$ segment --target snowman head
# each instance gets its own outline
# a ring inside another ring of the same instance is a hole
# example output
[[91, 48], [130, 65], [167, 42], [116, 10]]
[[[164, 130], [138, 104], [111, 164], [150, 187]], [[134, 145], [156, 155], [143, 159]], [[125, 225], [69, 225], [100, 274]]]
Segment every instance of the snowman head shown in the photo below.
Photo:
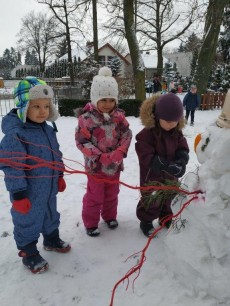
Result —
[[204, 163], [206, 159], [207, 159], [209, 154], [209, 150], [208, 145], [210, 141], [210, 137], [209, 133], [206, 132], [201, 134], [201, 133], [196, 136], [194, 143], [194, 150], [197, 155], [197, 158], [200, 164]]

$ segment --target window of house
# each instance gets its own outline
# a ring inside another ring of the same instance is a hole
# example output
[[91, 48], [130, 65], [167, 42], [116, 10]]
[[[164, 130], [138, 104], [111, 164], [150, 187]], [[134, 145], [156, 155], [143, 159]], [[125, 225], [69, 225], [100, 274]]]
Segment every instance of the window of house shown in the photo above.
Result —
[[105, 56], [99, 56], [99, 62], [101, 66], [105, 66], [106, 65]]

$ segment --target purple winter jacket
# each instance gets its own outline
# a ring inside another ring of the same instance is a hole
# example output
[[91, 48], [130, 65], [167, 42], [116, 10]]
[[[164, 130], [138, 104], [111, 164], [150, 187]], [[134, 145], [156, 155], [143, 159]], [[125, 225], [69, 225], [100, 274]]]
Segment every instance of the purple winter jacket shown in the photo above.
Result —
[[156, 181], [163, 182], [164, 179], [177, 180], [177, 179], [164, 172], [158, 173], [154, 172], [151, 168], [151, 164], [153, 159], [156, 154], [162, 157], [169, 162], [175, 161], [175, 155], [177, 150], [184, 150], [189, 152], [189, 148], [186, 140], [181, 130], [184, 125], [184, 119], [181, 119], [176, 128], [170, 131], [166, 131], [159, 127], [156, 127], [156, 123], [152, 110], [156, 100], [156, 96], [146, 100], [142, 104], [140, 114], [140, 118], [142, 122], [145, 127], [136, 135], [135, 149], [138, 156], [140, 169], [140, 185], [142, 186], [148, 182], [152, 181]]

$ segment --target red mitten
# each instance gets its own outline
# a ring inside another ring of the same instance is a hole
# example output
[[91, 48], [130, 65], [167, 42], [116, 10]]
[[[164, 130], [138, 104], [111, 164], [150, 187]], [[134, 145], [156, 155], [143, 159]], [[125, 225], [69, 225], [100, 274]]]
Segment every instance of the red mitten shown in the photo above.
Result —
[[24, 198], [20, 200], [14, 200], [13, 202], [13, 206], [14, 210], [22, 214], [26, 214], [30, 211], [31, 207], [31, 203], [29, 199], [28, 198]]
[[113, 163], [121, 164], [122, 160], [123, 162], [123, 156], [124, 158], [123, 152], [119, 150], [116, 150], [112, 152], [111, 155], [111, 159]]
[[63, 177], [59, 177], [58, 182], [58, 192], [63, 192], [66, 188], [66, 183]]
[[100, 161], [102, 165], [107, 167], [108, 166], [112, 163], [112, 161], [110, 157], [110, 154], [112, 153], [102, 153], [99, 160]]

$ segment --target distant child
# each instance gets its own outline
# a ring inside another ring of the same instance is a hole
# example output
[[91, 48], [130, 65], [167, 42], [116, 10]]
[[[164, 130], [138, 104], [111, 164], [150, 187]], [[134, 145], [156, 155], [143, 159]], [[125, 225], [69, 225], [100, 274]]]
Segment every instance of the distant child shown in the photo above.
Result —
[[156, 75], [154, 75], [153, 80], [153, 93], [156, 94], [161, 90], [161, 83], [158, 76]]
[[[178, 97], [173, 93], [169, 93], [161, 96], [155, 96], [144, 101], [141, 106], [140, 113], [140, 118], [144, 127], [136, 136], [136, 141], [135, 148], [138, 156], [140, 169], [140, 186], [157, 183], [163, 183], [167, 180], [176, 181], [184, 175], [189, 158], [188, 154], [189, 150], [187, 142], [181, 131], [184, 126], [183, 109], [182, 103]], [[150, 237], [154, 230], [152, 221], [158, 218], [160, 226], [166, 218], [173, 215], [171, 205], [174, 196], [170, 196], [162, 200], [154, 200], [146, 205], [146, 197], [151, 195], [143, 191], [141, 193], [142, 196], [138, 204], [136, 212], [137, 216], [140, 221], [140, 227], [145, 236]], [[171, 220], [165, 221], [165, 225], [168, 229], [171, 224]]]
[[200, 97], [197, 92], [197, 88], [196, 85], [191, 85], [190, 90], [185, 96], [183, 100], [183, 106], [185, 107], [186, 113], [185, 117], [186, 119], [186, 124], [187, 122], [190, 114], [191, 112], [191, 126], [195, 125], [194, 124], [194, 118], [195, 110], [199, 109], [200, 105]]
[[161, 89], [162, 89], [161, 93], [164, 94], [166, 94], [168, 92], [168, 88], [167, 83], [165, 79], [163, 79], [161, 85]]
[[[5, 135], [2, 140], [0, 146], [0, 156], [22, 164], [14, 167], [11, 167], [6, 164], [0, 164], [0, 169], [4, 171], [6, 188], [9, 192], [12, 205], [11, 211], [14, 228], [14, 237], [18, 249], [20, 250], [19, 255], [22, 259], [23, 264], [33, 273], [39, 273], [48, 269], [48, 264], [46, 260], [42, 258], [37, 249], [38, 240], [41, 232], [44, 238], [43, 245], [45, 250], [65, 253], [69, 251], [71, 246], [60, 239], [59, 235], [60, 215], [57, 210], [56, 196], [58, 192], [64, 192], [66, 185], [63, 175], [63, 167], [62, 156], [56, 136], [56, 130], [45, 121], [55, 121], [58, 117], [58, 113], [52, 101], [54, 96], [53, 89], [43, 81], [34, 77], [27, 77], [19, 82], [14, 91], [14, 95], [16, 107], [9, 112], [2, 120], [2, 130]], [[59, 170], [54, 170], [42, 165], [36, 168], [36, 162], [29, 155], [35, 158], [44, 160], [48, 163], [57, 167]]]
[[118, 227], [117, 214], [119, 183], [97, 182], [94, 177], [107, 180], [119, 180], [121, 170], [123, 170], [123, 160], [127, 155], [128, 149], [130, 145], [132, 134], [123, 111], [117, 107], [118, 101], [118, 85], [116, 81], [112, 76], [111, 68], [103, 67], [99, 70], [99, 74], [93, 78], [90, 95], [91, 97], [91, 103], [86, 104], [79, 119], [75, 137], [77, 147], [83, 153], [85, 161], [85, 170], [89, 173], [86, 193], [83, 198], [82, 218], [86, 229], [86, 233], [90, 236], [98, 236], [100, 233], [98, 226], [101, 216], [111, 230]]

